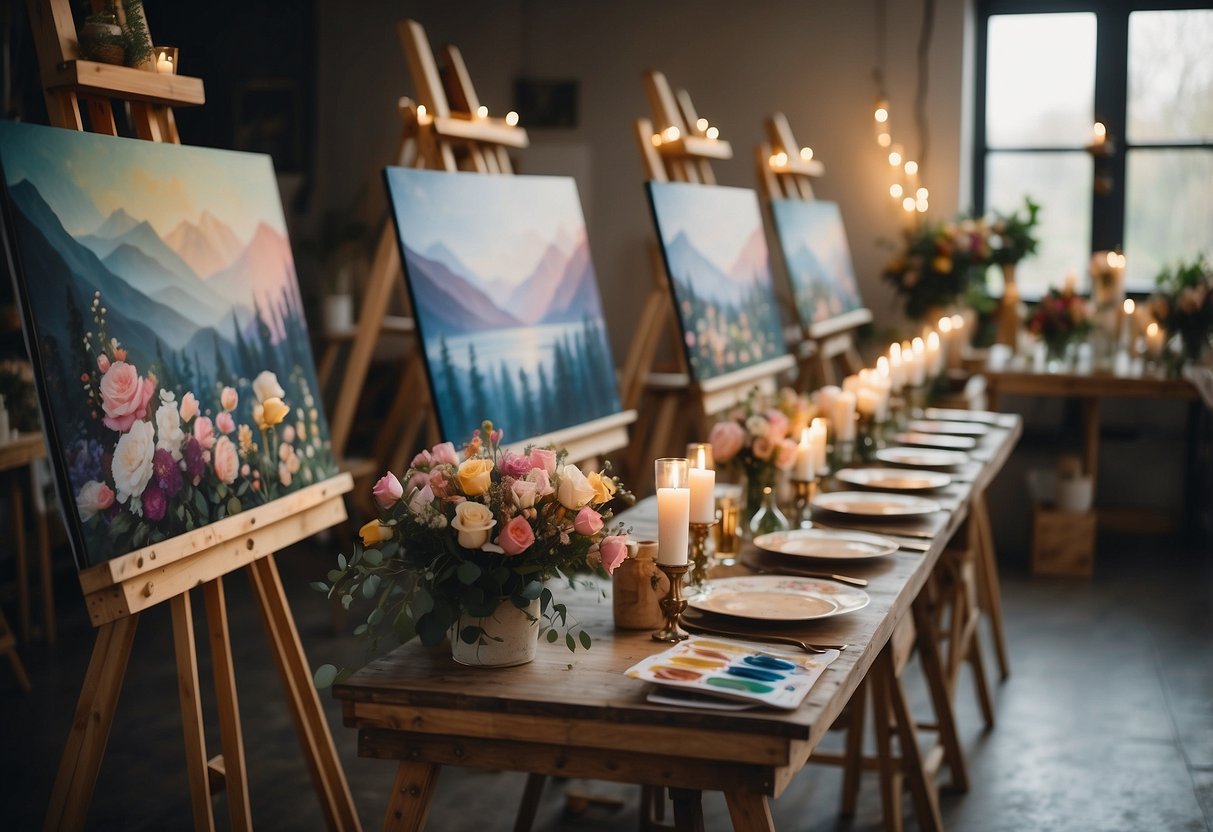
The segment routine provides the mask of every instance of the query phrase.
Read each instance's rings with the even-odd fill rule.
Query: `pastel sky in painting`
[[[661,232],[667,244],[683,232],[695,248],[723,270],[729,270],[756,229],[763,227],[761,213],[755,193],[748,189],[719,186],[688,186],[664,187],[653,191],[661,215]]]
[[[148,142],[116,142],[99,136],[97,141],[82,141],[75,131],[52,129],[35,131],[6,130],[5,141],[15,143],[7,155],[12,169],[5,168],[5,178],[10,185],[28,178],[46,194],[53,190],[42,186],[41,180],[65,165],[73,180],[89,197],[104,218],[121,206],[137,220],[146,220],[163,237],[172,231],[182,220],[197,222],[205,206],[222,206],[223,220],[242,242],[248,242],[260,222],[285,235],[286,227],[276,189],[259,189],[259,193],[241,192],[231,185],[263,177],[264,167],[271,164],[269,157],[179,146],[167,147]],[[88,233],[96,229],[68,229],[71,233]],[[182,164],[183,155],[193,155],[189,163]]]
[[[397,207],[400,228],[406,229],[409,247],[422,254],[433,245],[458,240],[475,239],[476,247],[460,247],[459,258],[479,276],[507,287],[517,285],[530,275],[545,252],[545,242],[556,238],[561,228],[570,234],[584,225],[580,202],[573,180],[556,177],[511,177],[466,173],[452,173],[409,170],[386,168],[390,192]],[[519,199],[520,190],[526,193],[525,199]]]

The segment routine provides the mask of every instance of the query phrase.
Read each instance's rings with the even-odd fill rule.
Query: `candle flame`
[[[1135,308],[1135,301],[1131,298],[1126,298],[1123,305],[1124,312],[1126,315],[1130,315],[1134,314]]]
[[[940,332],[946,335],[952,331],[952,322],[950,317],[946,316],[940,319],[938,323],[938,328]]]

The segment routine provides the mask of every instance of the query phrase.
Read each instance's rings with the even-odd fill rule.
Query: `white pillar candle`
[[[842,386],[842,390],[849,393],[856,394],[860,386],[860,376],[853,374],[844,378]]]
[[[931,331],[928,335],[926,341],[926,352],[929,372],[933,376],[938,376],[942,370],[943,360],[940,337],[937,332]]]
[[[912,361],[909,365],[909,383],[914,386],[920,386],[925,383],[926,369],[925,342],[919,337],[915,337],[908,350],[903,346],[903,361],[908,353],[912,356]]]
[[[172,59],[165,52],[161,52],[157,60],[157,70],[158,74],[163,74],[170,75],[174,74],[174,67]]]
[[[686,488],[661,487],[657,489],[658,529],[658,563],[672,566],[683,565],[688,562],[689,528],[690,516],[690,490]]]
[[[1071,270],[1065,275],[1063,286],[1063,292],[1067,294],[1075,294],[1077,291],[1077,274]]]
[[[820,388],[814,395],[818,412],[828,417],[833,415],[834,402],[837,396],[842,391],[837,386],[830,385]]]
[[[855,424],[854,420],[856,408],[856,399],[855,394],[844,391],[837,394],[832,411],[836,441],[843,442],[855,440]]]
[[[715,501],[714,497],[715,471],[699,467],[693,467],[688,470],[690,510],[690,523],[709,524],[715,521]]]
[[[1158,359],[1162,354],[1165,341],[1165,334],[1161,327],[1155,322],[1151,322],[1146,329],[1146,349],[1148,356],[1152,359]]]
[[[862,416],[874,419],[876,414],[879,400],[879,395],[875,390],[870,387],[864,387],[859,390],[856,397],[856,404],[858,413]]]
[[[813,465],[816,472],[824,472],[826,465],[827,433],[828,435],[827,421],[823,418],[815,418],[810,425],[810,443],[812,450]]]
[[[807,481],[814,479],[814,465],[813,448],[811,440],[812,434],[812,428],[807,427],[802,431],[800,441],[797,446],[794,468],[794,478],[801,481]]]

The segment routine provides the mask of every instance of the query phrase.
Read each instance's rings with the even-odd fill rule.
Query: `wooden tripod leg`
[[[6,654],[18,684],[26,694],[31,691],[31,684],[23,663],[16,649],[16,640],[2,611],[0,611],[0,654]]]
[[[546,775],[532,773],[528,775],[523,797],[518,809],[514,826],[514,832],[528,832],[532,829],[546,780]]]
[[[20,471],[13,471],[9,479],[11,527],[15,554],[18,601],[18,627],[22,642],[29,643],[31,635],[31,621],[28,555],[26,547],[24,495],[24,484],[21,480]]]
[[[234,673],[223,579],[218,578],[205,584],[203,588],[205,601],[223,758],[231,828],[238,831],[252,829],[252,824],[242,732]]]
[[[272,554],[255,561],[247,567],[270,644],[291,709],[302,748],[329,828],[336,830],[357,830],[360,826],[351,793],[342,768],[314,685],[274,559]]]
[[[735,832],[774,832],[774,826],[767,798],[762,794],[747,792],[725,792],[725,798]]]
[[[844,817],[853,817],[856,811],[858,794],[863,770],[863,746],[865,722],[865,714],[868,702],[868,686],[866,680],[862,680],[851,697],[844,758],[844,771],[840,814]]]
[[[402,761],[399,765],[390,795],[383,825],[384,832],[418,832],[423,829],[430,809],[440,767],[429,763]]]
[[[904,774],[908,780],[920,829],[926,832],[934,832],[943,828],[937,793],[933,783],[928,781],[922,754],[919,748],[914,720],[903,688],[896,676],[891,650],[886,648],[877,658],[877,663],[882,666],[882,677],[898,733],[900,755]]]
[[[137,613],[100,626],[94,648],[85,677],[50,799],[43,830],[76,830],[83,829],[128,662],[139,617]]]
[[[200,697],[195,636],[192,615],[192,606],[189,593],[185,592],[172,598],[170,602],[179,694],[183,724],[186,758],[195,830],[215,830],[207,766],[207,758]]]
[[[1000,586],[997,568],[997,560],[985,492],[973,499],[971,521],[976,523],[979,543],[977,563],[978,573],[979,602],[982,609],[989,618],[992,628],[995,651],[1001,679],[1006,680],[1010,674],[1008,653],[1005,639]]]

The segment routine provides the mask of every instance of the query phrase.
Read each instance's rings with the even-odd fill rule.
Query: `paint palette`
[[[797,708],[828,665],[840,655],[836,650],[810,656],[767,646],[721,638],[693,636],[661,653],[649,657],[625,671],[628,677],[659,685],[712,696],[755,703],[788,710]]]

